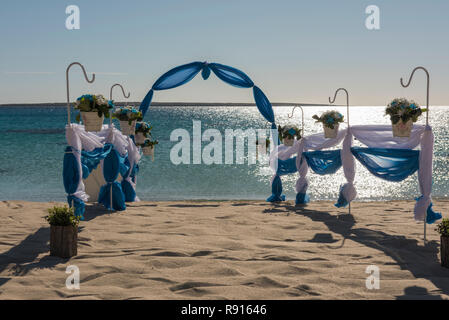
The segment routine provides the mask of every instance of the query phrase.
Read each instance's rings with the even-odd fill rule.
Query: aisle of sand
[[[125,212],[111,213],[91,206],[80,226],[78,256],[65,260],[49,256],[49,227],[43,218],[46,214],[45,209],[55,204],[17,201],[2,201],[0,207],[0,299],[54,299],[65,298],[110,299],[313,299],[364,299],[447,298],[449,293],[449,269],[442,268],[439,263],[439,238],[432,225],[428,229],[429,244],[423,248],[422,225],[415,222],[412,215],[413,202],[409,201],[353,203],[352,216],[345,211],[336,209],[330,202],[316,202],[303,209],[294,207],[291,202],[273,205],[261,201],[187,202],[145,202],[130,204]],[[81,282],[80,290],[68,290],[65,286],[67,265],[75,265],[80,268]],[[366,269],[370,265],[377,265],[380,271],[380,290],[368,290],[365,285]],[[449,206],[449,201],[434,201],[435,208],[445,214]]]

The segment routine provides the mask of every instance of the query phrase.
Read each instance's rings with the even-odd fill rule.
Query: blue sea
[[[177,142],[170,142],[170,134],[174,129],[182,128],[192,133],[192,120],[201,121],[203,131],[209,128],[219,129],[224,136],[224,129],[268,128],[268,125],[255,107],[214,107],[157,107],[151,108],[145,119],[153,124],[153,135],[160,141],[156,148],[154,162],[148,157],[142,158],[137,184],[137,194],[143,200],[228,199],[265,199],[271,194],[270,183],[272,172],[267,166],[259,163],[252,165],[245,164],[209,165],[204,164],[176,165],[170,161],[170,150]],[[67,119],[66,109],[59,107],[15,107],[0,107],[0,200],[63,201],[67,198],[62,183],[62,163],[66,144],[64,130]],[[447,129],[449,121],[448,107],[431,107],[430,121],[435,133],[434,173],[433,197],[449,197],[449,133]],[[417,173],[400,183],[385,182],[369,174],[357,161],[356,184],[359,200],[412,199],[419,195]],[[338,196],[339,186],[345,181],[341,168],[335,175],[319,176],[309,171],[309,191],[312,200],[335,200]],[[389,120],[384,114],[384,107],[351,107],[350,124],[388,124]],[[305,135],[322,131],[322,127],[314,122],[312,115],[329,109],[329,107],[305,107]],[[300,127],[300,112],[297,108],[294,119],[289,119],[287,115],[292,111],[292,107],[274,107],[277,124],[295,123]],[[286,199],[294,199],[295,194],[294,187],[298,174],[282,177]],[[338,107],[339,111],[345,114],[345,108]],[[418,123],[424,123],[424,117]]]

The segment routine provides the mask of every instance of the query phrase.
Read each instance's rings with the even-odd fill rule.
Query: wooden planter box
[[[71,226],[55,226],[51,225],[50,230],[51,231],[50,238],[50,255],[59,257],[64,258],[69,258],[77,255],[77,238],[78,228]]]
[[[449,237],[445,236],[441,236],[441,250],[440,254],[441,258],[441,265],[444,267],[449,268]]]

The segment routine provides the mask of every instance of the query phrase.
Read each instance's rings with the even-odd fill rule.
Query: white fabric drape
[[[277,167],[277,159],[286,160],[296,154],[296,165],[298,172],[298,178],[296,182],[295,189],[297,193],[306,193],[308,186],[307,173],[308,175],[308,166],[307,162],[303,156],[303,152],[310,150],[319,150],[332,148],[340,144],[344,138],[346,147],[342,151],[341,156],[345,175],[347,182],[343,187],[343,194],[350,203],[356,196],[356,191],[354,186],[355,172],[355,162],[350,149],[352,145],[352,136],[347,128],[340,128],[336,138],[325,138],[324,133],[320,133],[308,136],[294,142],[293,146],[289,147],[282,145],[275,147],[270,156],[270,166],[275,173],[271,180],[272,181],[276,175]]]
[[[341,157],[344,174],[347,181],[347,183],[342,186],[341,193],[348,203],[355,199],[357,193],[354,185],[355,173],[355,160],[352,154],[351,150],[353,137],[352,134],[352,128],[348,129],[344,140],[342,149],[341,153]]]
[[[393,137],[391,125],[361,125],[351,126],[351,130],[354,137],[367,146],[371,148],[382,148],[405,149],[414,149],[420,144],[422,135],[426,126],[414,124],[412,130],[410,137]]]
[[[66,126],[66,138],[68,145],[72,147],[73,153],[77,160],[80,177],[77,190],[73,195],[78,198],[84,201],[88,200],[89,196],[85,191],[85,187],[82,179],[81,150],[91,151],[97,148],[102,148],[105,143],[111,143],[121,156],[128,154],[128,159],[132,166],[133,165],[139,162],[141,157],[138,149],[130,138],[124,135],[112,125],[111,127],[108,125],[103,125],[101,132],[86,132],[83,125],[72,123]],[[136,185],[131,180],[130,182],[135,190]]]
[[[421,221],[425,220],[427,214],[427,210],[431,202],[432,178],[433,162],[434,135],[430,126],[427,126],[424,131],[421,140],[421,150],[419,158],[419,166],[418,175],[419,185],[422,196],[415,204],[414,212],[415,220]]]

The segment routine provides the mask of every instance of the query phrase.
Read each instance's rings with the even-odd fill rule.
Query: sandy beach
[[[56,204],[19,201],[2,201],[0,207],[0,299],[298,299],[447,299],[449,294],[449,270],[441,267],[439,261],[439,237],[432,225],[428,227],[428,244],[424,248],[422,237],[423,225],[415,222],[412,213],[414,201],[368,202],[354,202],[351,216],[346,211],[335,208],[331,202],[314,202],[305,208],[296,208],[289,202],[274,205],[261,201],[234,201],[142,202],[129,204],[127,211],[111,214],[100,207],[87,207],[86,220],[80,223],[78,255],[69,260],[49,256],[49,227],[44,219],[46,209]],[[81,282],[79,290],[70,290],[65,287],[67,265],[79,266]],[[380,271],[380,290],[367,290],[365,283],[368,265],[377,265]],[[445,215],[449,207],[449,200],[434,201],[435,208]]]

